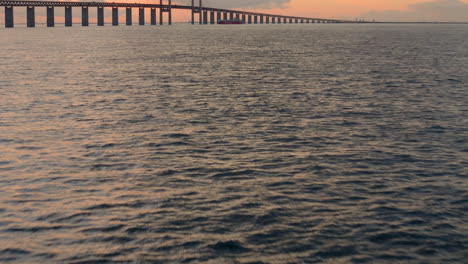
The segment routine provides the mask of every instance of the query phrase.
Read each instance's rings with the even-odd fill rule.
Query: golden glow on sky
[[[347,17],[358,17],[370,11],[381,11],[392,10],[407,11],[412,4],[434,2],[434,0],[329,0],[325,1],[321,0],[291,0],[290,4],[288,4],[289,8],[285,9],[261,10],[261,11],[294,15],[301,16],[324,17],[336,18]],[[460,2],[468,3],[468,0],[460,0]]]
[[[311,17],[320,18],[343,19],[351,20],[358,19],[385,21],[437,21],[468,22],[468,0],[290,0],[283,8],[265,9],[247,9],[254,11],[272,14]],[[204,6],[226,8],[226,4],[233,5],[236,0],[204,0]],[[173,17],[174,22],[188,22],[190,18],[190,12],[187,10],[174,10]],[[104,0],[111,2],[159,3],[159,0],[138,0],[134,1],[124,0]],[[45,21],[45,13],[39,8],[36,14],[38,22]],[[56,13],[58,23],[62,23],[63,17],[62,10],[58,9]],[[190,4],[191,0],[172,0],[174,4]],[[19,22],[23,21],[24,16],[23,11],[15,11],[20,13],[16,16]],[[106,9],[106,23],[110,22],[110,9]],[[125,19],[124,11],[121,10],[119,19],[122,23]],[[3,23],[3,9],[0,9],[0,15],[1,23]],[[78,23],[80,20],[79,16],[75,15],[74,20]],[[240,3],[252,3],[245,0],[237,0]],[[90,14],[90,21],[95,20],[94,14]],[[137,17],[137,10],[134,10],[134,21]],[[149,23],[149,10],[146,15]],[[167,4],[167,0],[163,1]],[[198,4],[198,0],[194,1]]]

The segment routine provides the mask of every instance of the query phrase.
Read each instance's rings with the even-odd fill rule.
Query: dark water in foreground
[[[465,263],[468,256],[468,90],[468,30],[467,26],[429,25],[295,25],[220,27],[179,26],[172,27],[140,27],[0,29],[0,258],[1,263],[364,263]]]

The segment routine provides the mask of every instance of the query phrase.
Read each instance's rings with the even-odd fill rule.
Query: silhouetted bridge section
[[[64,7],[65,11],[65,26],[72,26],[72,8],[81,8],[81,26],[89,26],[89,8],[97,8],[97,26],[104,26],[104,7],[112,8],[112,25],[119,25],[119,8],[124,8],[126,11],[126,25],[132,25],[132,8],[138,9],[138,25],[145,25],[145,10],[150,9],[150,25],[157,25],[157,12],[159,9],[159,24],[164,25],[164,14],[167,13],[167,24],[172,25],[172,13],[173,9],[191,10],[191,22],[195,25],[195,18],[197,15],[199,24],[215,24],[221,20],[232,20],[236,19],[246,24],[250,24],[313,23],[356,23],[352,21],[290,16],[261,13],[237,10],[204,7],[201,0],[195,6],[195,0],[192,0],[192,5],[182,5],[172,4],[172,0],[160,0],[159,4],[122,3],[108,2],[69,2],[47,1],[13,1],[0,0],[0,6],[5,6],[5,27],[14,27],[14,7],[26,7],[26,18],[28,27],[35,27],[36,23],[35,12],[36,7],[46,7],[46,18],[48,27],[55,27],[55,20],[54,9],[57,7]]]

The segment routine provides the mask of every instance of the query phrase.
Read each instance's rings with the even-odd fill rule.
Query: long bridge
[[[70,2],[48,1],[28,1],[6,0],[0,0],[0,6],[5,6],[5,27],[10,28],[14,27],[14,7],[26,7],[26,23],[27,27],[35,27],[36,23],[35,12],[35,7],[46,7],[46,13],[47,27],[55,27],[55,21],[54,8],[62,6],[65,10],[65,26],[69,27],[73,25],[72,18],[72,8],[81,8],[81,26],[89,26],[89,8],[97,8],[97,26],[104,26],[104,8],[112,8],[112,25],[116,26],[119,25],[119,8],[124,8],[126,11],[126,25],[132,25],[132,8],[138,9],[138,25],[145,25],[145,10],[149,9],[150,13],[150,25],[157,25],[157,12],[159,9],[159,24],[164,25],[164,14],[167,13],[167,24],[172,25],[172,9],[179,9],[191,11],[191,23],[195,25],[197,16],[199,24],[215,24],[221,20],[232,20],[236,19],[246,24],[250,24],[313,23],[354,23],[354,21],[349,21],[306,17],[288,16],[253,12],[241,10],[223,9],[203,6],[202,0],[198,0],[197,6],[194,0],[191,5],[182,5],[172,4],[172,0],[160,0],[159,4],[126,3],[104,2]]]

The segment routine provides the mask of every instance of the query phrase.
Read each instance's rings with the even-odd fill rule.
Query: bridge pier
[[[169,0],[168,4],[169,6],[167,11],[168,13],[168,25],[172,25],[172,0]]]
[[[48,6],[46,7],[47,27],[53,27],[55,26],[54,15],[54,7],[52,6]]]
[[[82,8],[82,26],[85,26],[83,27],[89,26],[89,11],[88,7],[84,6]]]
[[[27,27],[35,27],[35,10],[34,6],[27,6]]]
[[[199,24],[201,25],[203,24],[203,20],[202,13],[203,9],[202,0],[199,0],[199,7],[198,11],[199,17]]]
[[[145,14],[144,10],[145,11],[143,7],[140,7],[139,10],[139,25],[145,25]]]
[[[100,26],[104,26],[104,8],[102,7],[98,7],[97,10],[97,25]]]
[[[119,25],[118,16],[118,8],[116,7],[112,7],[112,24],[113,26],[117,26]]]
[[[72,7],[65,7],[65,26],[67,27],[71,27],[72,25]]]
[[[195,1],[193,0],[191,2],[191,24],[194,25],[195,14],[194,10],[195,12]]]
[[[214,11],[210,11],[210,24],[215,24],[215,12]]]
[[[157,24],[156,21],[157,21],[156,14],[156,8],[151,8],[150,11],[151,21],[151,25],[155,25]]]
[[[11,6],[5,6],[5,27],[8,28],[13,28],[14,26],[14,16],[13,7]]]
[[[160,10],[159,23],[161,25],[165,24],[164,23],[163,18],[163,9],[161,6]],[[163,3],[163,0],[160,0],[160,4],[162,7]]]
[[[127,26],[131,26],[132,24],[132,8],[128,7],[126,9],[126,24]]]
[[[195,14],[198,13],[199,19],[199,23],[200,25],[203,24],[202,11],[203,9],[202,4],[202,0],[199,0],[199,6],[197,7],[195,7],[195,2],[196,1],[192,0],[192,25],[196,24],[195,23]]]
[[[26,7],[26,23],[27,27],[36,27],[35,11],[35,7],[40,6],[46,7],[46,11],[47,27],[55,27],[55,20],[54,7],[61,6],[65,8],[65,26],[70,28],[73,24],[72,8],[81,6],[82,10],[81,18],[82,26],[89,26],[89,7],[97,7],[97,26],[104,26],[104,5],[96,2],[52,2],[22,1],[16,0],[8,1],[4,0],[5,12],[4,16],[5,22],[5,27],[14,27],[14,16],[13,7],[20,6]],[[192,13],[192,24],[195,24],[195,14],[198,13],[200,24],[215,24],[215,17],[219,22],[223,16],[225,20],[232,20],[237,19],[243,23],[256,24],[272,24],[291,23],[300,24],[321,23],[342,23],[347,21],[328,19],[317,19],[305,17],[289,17],[280,15],[257,13],[252,13],[244,11],[227,9],[208,8],[204,9],[202,4],[202,0],[199,0],[199,6],[195,6],[195,0],[192,0],[192,5],[177,5],[173,8],[180,9],[191,9]],[[139,25],[145,25],[145,8],[150,9],[151,25],[157,24],[157,8],[160,8],[160,25],[164,23],[163,13],[168,13],[168,24],[172,25],[172,0],[160,0],[160,5],[154,5],[131,3],[109,3],[105,4],[106,8],[112,8],[112,26],[119,26],[119,12],[118,8],[122,8],[126,7],[126,25],[132,25],[132,8],[138,8],[139,12]]]

